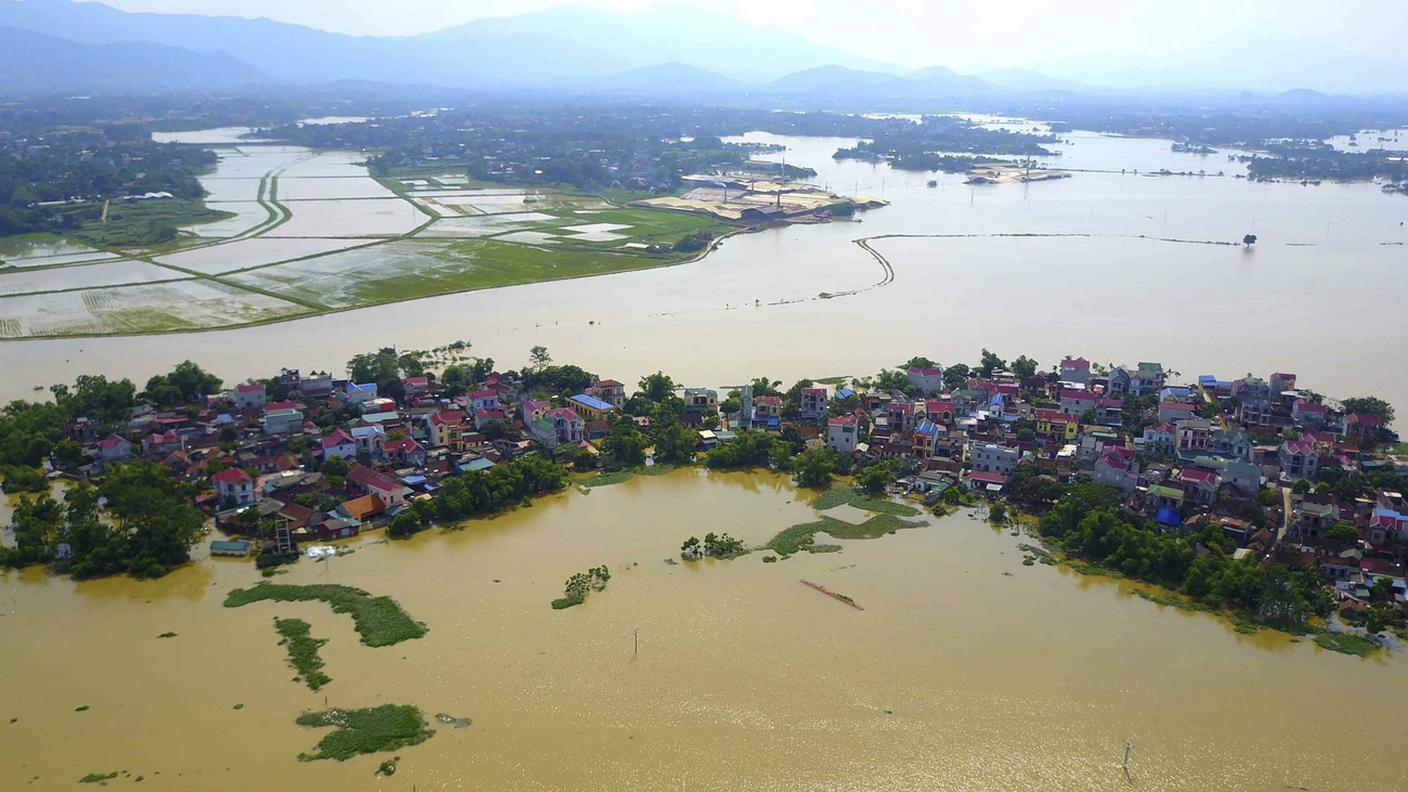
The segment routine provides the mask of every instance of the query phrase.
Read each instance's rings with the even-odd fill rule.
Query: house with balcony
[[[1165,385],[1166,376],[1162,364],[1155,362],[1139,362],[1135,371],[1130,374],[1128,392],[1132,395],[1139,396],[1160,391]]]
[[[1316,403],[1305,399],[1296,399],[1292,406],[1291,417],[1296,424],[1311,429],[1320,429],[1326,425],[1328,418],[1328,409],[1325,405]]]
[[[348,381],[344,393],[346,402],[350,404],[360,405],[373,400],[377,398],[377,386],[375,382],[370,383],[360,384]]]
[[[587,389],[587,393],[592,396],[619,408],[623,407],[626,401],[625,384],[612,379],[604,379],[598,381]]]
[[[1211,421],[1199,418],[1185,418],[1174,423],[1176,434],[1176,449],[1180,455],[1194,455],[1207,453],[1212,448],[1213,434],[1213,425]]]
[[[1179,472],[1178,482],[1183,486],[1185,497],[1185,503],[1191,503],[1201,506],[1210,506],[1215,502],[1219,485],[1219,478],[1217,473],[1204,469],[1189,467],[1184,467]]]
[[[1285,440],[1278,449],[1278,455],[1282,476],[1292,480],[1306,479],[1311,480],[1315,479],[1318,471],[1319,455],[1313,443],[1305,440]]]
[[[689,423],[697,423],[706,416],[717,415],[719,410],[716,390],[705,388],[686,388],[683,395],[685,420]]]
[[[800,406],[799,415],[802,420],[819,420],[826,416],[829,405],[829,397],[827,389],[823,387],[801,388],[800,397]]]
[[[211,481],[215,488],[217,498],[222,507],[235,507],[248,506],[254,504],[256,499],[253,479],[242,469],[235,467],[230,467],[211,476]]]
[[[1238,417],[1241,423],[1251,426],[1263,425],[1269,423],[1271,415],[1271,389],[1265,380],[1249,375],[1233,382],[1232,395],[1239,400]]]
[[[374,458],[380,458],[385,455],[386,431],[384,427],[379,425],[357,426],[351,428],[350,433],[356,445],[358,452],[367,454]]]

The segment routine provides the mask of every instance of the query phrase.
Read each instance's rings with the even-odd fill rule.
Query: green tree
[[[1007,365],[1005,361],[994,353],[983,347],[980,354],[980,361],[978,369],[983,377],[989,377],[994,370],[1005,369]]]
[[[633,418],[629,416],[622,416],[613,425],[607,437],[603,439],[601,446],[604,459],[604,465],[607,470],[614,470],[642,466],[645,460],[645,450],[649,441],[641,431]]]
[[[155,376],[148,380],[143,398],[162,408],[201,401],[207,395],[219,392],[222,384],[221,379],[204,371],[199,365],[187,360],[179,364],[168,374]]]
[[[204,523],[204,515],[189,502],[190,488],[176,481],[166,467],[152,462],[134,462],[119,466],[108,473],[99,490],[106,499],[118,531],[128,540],[127,571],[139,577],[158,577],[189,560],[189,551]]]
[[[655,403],[659,403],[672,396],[676,388],[676,383],[668,376],[657,370],[657,372],[641,378],[638,384],[639,392],[648,400]]]
[[[1039,365],[1035,360],[1030,358],[1025,355],[1022,355],[1011,362],[1011,371],[1020,378],[1029,378],[1035,376],[1037,370]]]
[[[530,350],[530,361],[531,365],[535,371],[540,372],[548,367],[552,363],[552,358],[545,346],[535,345]]]
[[[1327,530],[1326,537],[1342,546],[1354,545],[1359,540],[1359,531],[1352,525],[1342,523],[1338,523]]]
[[[964,387],[973,373],[971,368],[965,364],[960,363],[956,363],[947,367],[944,372],[943,377],[945,387],[951,390]]]
[[[1380,418],[1385,426],[1393,423],[1395,415],[1393,407],[1386,401],[1377,397],[1369,396],[1345,398],[1342,404],[1347,413],[1375,415]]]
[[[824,489],[831,484],[833,470],[837,462],[836,453],[829,448],[820,447],[806,450],[794,459],[793,464],[797,486],[815,489]]]
[[[388,534],[394,538],[403,538],[408,537],[422,530],[422,521],[415,511],[409,509],[401,512],[393,518],[388,528]]]
[[[884,492],[888,486],[896,480],[898,465],[894,460],[885,460],[868,465],[857,474],[857,484],[865,492],[872,495],[876,495]]]

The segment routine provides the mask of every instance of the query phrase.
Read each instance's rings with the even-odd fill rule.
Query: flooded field
[[[0,678],[5,678],[0,788],[68,789],[84,774],[125,770],[153,789],[577,789],[1128,790],[1119,760],[1130,738],[1135,788],[1153,790],[1402,789],[1408,779],[1391,725],[1408,693],[1402,658],[1354,659],[1273,634],[1239,635],[1214,617],[1161,608],[1135,596],[1129,586],[1045,566],[1023,567],[1017,539],[961,514],[875,540],[843,542],[843,551],[763,564],[761,552],[728,562],[670,565],[685,537],[723,529],[754,544],[815,514],[780,477],[686,471],[548,498],[529,509],[392,544],[364,538],[351,554],[323,563],[301,562],[278,583],[336,582],[392,596],[430,631],[420,639],[374,650],[359,644],[349,619],[313,602],[221,607],[225,593],[259,579],[247,562],[205,559],[160,581],[107,580],[76,584],[35,571],[0,576]],[[324,709],[404,703],[473,720],[467,729],[439,725],[430,741],[404,750],[394,783],[373,775],[379,758],[299,763],[322,733],[293,724],[300,711]],[[315,694],[293,680],[271,622],[275,616],[304,618],[319,638],[331,683]],[[604,563],[613,571],[610,586],[575,609],[548,608],[569,573]],[[799,583],[805,579],[852,597],[864,610],[854,610]]]
[[[264,374],[281,365],[338,370],[351,355],[392,342],[403,348],[429,348],[468,335],[476,352],[517,366],[535,343],[549,347],[554,357],[627,382],[658,368],[698,384],[734,382],[743,368],[783,379],[868,373],[921,352],[940,360],[971,360],[982,347],[1050,362],[1070,353],[1109,363],[1153,358],[1189,376],[1295,369],[1307,385],[1334,395],[1374,394],[1408,404],[1408,373],[1382,364],[1376,349],[1408,342],[1395,298],[1408,284],[1402,263],[1408,239],[1408,201],[1369,184],[1249,183],[1227,156],[1172,153],[1169,141],[1074,132],[1050,163],[1075,170],[1073,178],[1041,184],[969,187],[961,175],[906,173],[867,163],[832,160],[831,153],[855,140],[749,134],[744,140],[785,144],[789,161],[818,169],[817,183],[833,191],[884,196],[892,204],[852,222],[784,228],[733,237],[699,263],[587,279],[519,285],[504,291],[456,294],[360,309],[358,322],[324,315],[277,326],[134,340],[89,338],[0,344],[0,361],[25,375],[0,384],[5,399],[25,395],[31,387],[94,372],[144,379],[154,370],[196,358],[229,380]],[[486,261],[479,248],[395,243],[250,272],[247,284],[338,307],[361,305],[367,297],[405,299],[452,289],[521,283],[539,276],[502,257],[506,270],[487,281],[473,269]],[[203,273],[245,268],[360,244],[361,240],[282,236],[391,232],[429,218],[403,199],[334,200],[297,192],[285,206],[294,218],[257,237],[178,254]],[[562,244],[558,226],[635,223],[576,208],[580,220],[521,203],[520,191],[453,189],[433,205],[511,214],[443,217],[419,233],[428,238],[465,240],[528,231],[547,250]],[[238,178],[255,224],[261,174],[347,187],[342,175],[357,155],[330,151],[315,157],[294,147],[241,145],[222,161],[210,183]],[[63,305],[0,297],[7,335],[32,325],[112,331],[83,312],[60,322]],[[1350,343],[1342,328],[1347,316],[1377,334],[1375,344]],[[410,187],[443,188],[448,175],[407,180]],[[758,343],[805,332],[811,343]],[[854,243],[870,237],[883,263]],[[1250,251],[1236,244],[1249,232],[1261,240]],[[372,212],[383,212],[387,226],[367,225]],[[404,272],[418,276],[402,288],[396,280]]]

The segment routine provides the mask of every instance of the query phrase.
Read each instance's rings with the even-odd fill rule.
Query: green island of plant
[[[314,753],[299,753],[299,761],[313,761],[323,759],[345,760],[361,754],[392,751],[424,742],[434,734],[419,709],[413,706],[387,704],[376,707],[357,709],[332,709],[321,712],[304,713],[295,720],[300,725],[310,727],[335,727],[335,731],[326,734],[319,742]]]
[[[261,582],[249,588],[231,590],[224,603],[225,607],[240,607],[251,603],[268,600],[286,602],[321,600],[331,606],[334,612],[350,614],[363,644],[374,647],[388,646],[407,640],[421,638],[427,631],[427,627],[413,620],[392,598],[384,596],[375,597],[360,589],[336,584],[289,585]]]
[[[297,670],[302,681],[312,690],[316,691],[332,680],[322,670],[324,663],[318,653],[319,648],[328,640],[311,637],[311,627],[306,621],[294,618],[274,618],[276,630],[284,637],[290,664]]]

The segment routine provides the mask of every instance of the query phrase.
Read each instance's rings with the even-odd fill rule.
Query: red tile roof
[[[232,467],[221,471],[211,477],[212,482],[217,484],[234,485],[241,483],[253,481],[244,470],[236,467]]]

